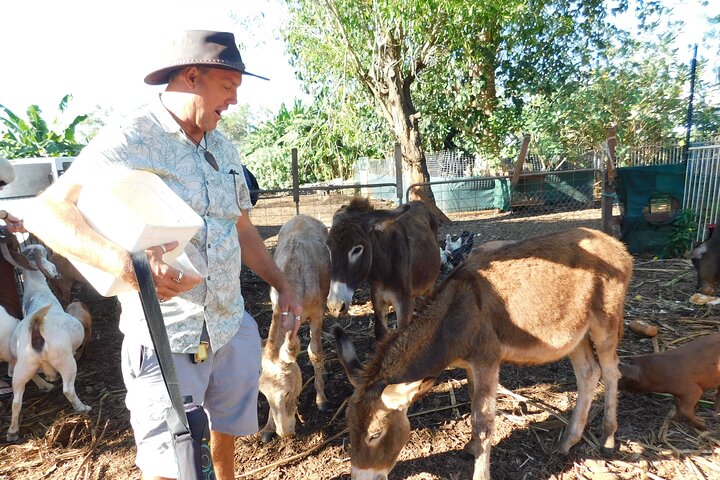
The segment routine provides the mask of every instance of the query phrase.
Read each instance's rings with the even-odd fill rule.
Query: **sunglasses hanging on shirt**
[[[204,158],[213,169],[217,172],[219,171],[219,166],[213,154],[207,150],[207,143],[206,134],[204,131],[203,135],[202,140],[199,142],[186,133],[186,137],[195,145],[198,150],[202,149]],[[204,141],[205,146],[201,145]]]

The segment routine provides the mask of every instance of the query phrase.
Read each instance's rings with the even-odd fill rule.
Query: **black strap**
[[[139,295],[147,322],[151,338],[158,360],[160,368],[173,408],[169,411],[166,419],[170,431],[175,438],[183,435],[190,436],[189,426],[183,403],[167,334],[156,292],[147,255],[144,251],[131,253],[132,260],[139,286]]]

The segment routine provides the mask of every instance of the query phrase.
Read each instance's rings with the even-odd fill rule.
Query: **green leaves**
[[[40,108],[36,105],[32,105],[26,110],[27,122],[7,108],[0,104],[0,123],[3,127],[0,131],[0,155],[9,158],[50,157],[77,156],[84,145],[77,142],[75,136],[75,131],[78,125],[88,118],[88,114],[78,116],[61,132],[56,132],[50,129],[47,123],[42,117]],[[60,112],[64,112],[71,98],[71,95],[65,95],[58,106]]]

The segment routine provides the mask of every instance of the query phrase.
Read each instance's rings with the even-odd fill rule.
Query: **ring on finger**
[[[163,254],[167,253],[167,250],[164,244],[161,244],[160,247],[162,251]]]
[[[177,283],[179,283],[181,282],[184,275],[184,272],[181,270],[180,269],[177,278],[172,279]]]

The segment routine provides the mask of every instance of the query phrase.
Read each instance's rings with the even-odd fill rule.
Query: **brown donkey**
[[[431,389],[437,376],[448,367],[466,368],[472,400],[471,410],[472,436],[465,449],[475,457],[474,480],[490,479],[490,452],[500,365],[505,362],[526,365],[544,364],[569,356],[576,374],[578,393],[577,402],[559,450],[565,453],[580,440],[597,383],[601,375],[605,386],[605,404],[602,447],[613,450],[616,423],[618,368],[617,345],[622,336],[624,303],[632,271],[632,258],[620,242],[598,231],[581,228],[534,238],[489,252],[475,251],[443,281],[415,319],[381,343],[372,359],[364,367],[358,362],[352,343],[338,326],[335,330],[338,355],[356,390],[349,401],[346,414],[350,433],[352,479],[386,479],[411,431],[406,409],[418,398]]]

